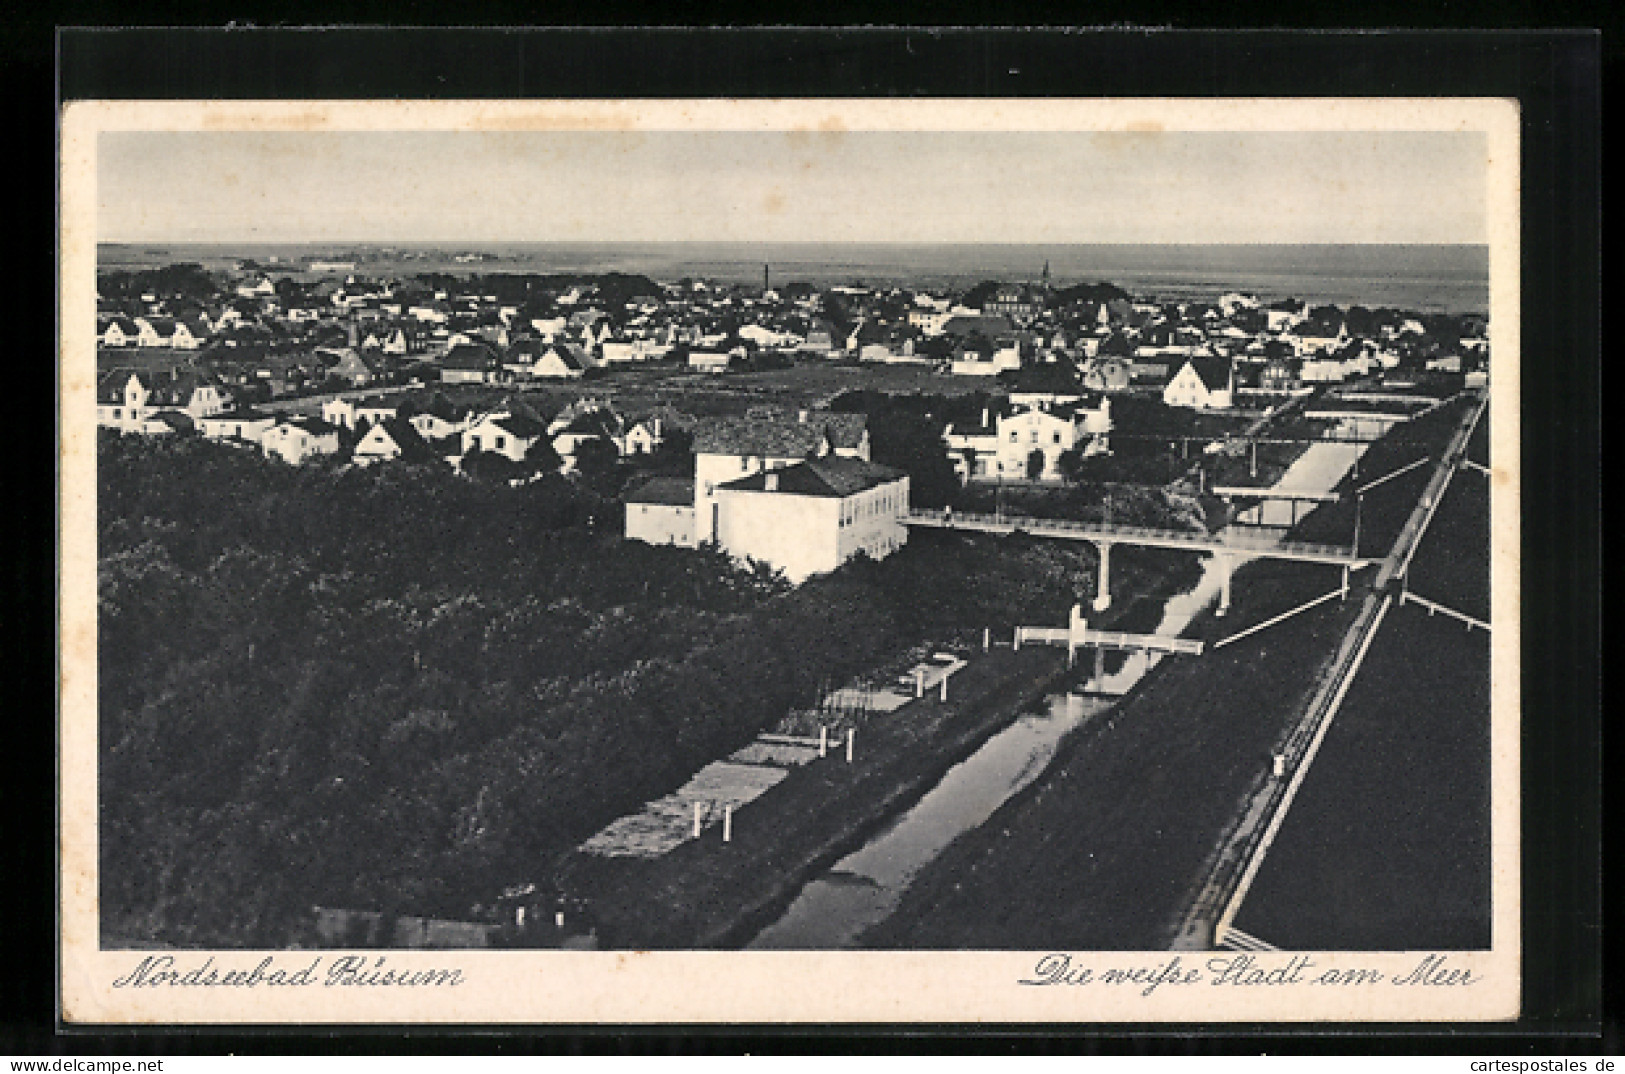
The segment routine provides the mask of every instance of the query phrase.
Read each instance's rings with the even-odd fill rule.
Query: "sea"
[[[982,280],[1039,282],[1047,263],[1053,285],[1111,282],[1138,296],[1162,299],[1209,298],[1235,290],[1268,299],[1295,298],[1319,304],[1360,305],[1430,312],[1488,313],[1489,247],[1478,245],[1311,244],[1299,245],[901,244],[899,243],[537,243],[297,244],[103,243],[98,251],[100,269],[151,267],[194,261],[214,270],[251,258],[271,271],[312,261],[355,261],[363,274],[637,272],[662,283],[689,277],[715,282],[760,285],[765,276],[774,287],[799,280],[815,285],[899,286],[918,289],[966,287]]]

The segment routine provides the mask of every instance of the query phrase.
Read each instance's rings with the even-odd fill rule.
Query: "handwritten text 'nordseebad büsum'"
[[[279,964],[274,956],[265,957],[251,969],[216,966],[213,956],[189,966],[178,965],[174,955],[144,957],[131,972],[111,982],[114,988],[196,987],[203,988],[292,988],[316,986],[333,987],[456,987],[464,982],[460,969],[434,968],[405,969],[388,965],[386,957],[341,956],[336,958],[316,957],[289,967]]]
[[[1293,986],[1368,986],[1385,984],[1402,987],[1465,987],[1478,983],[1483,977],[1448,965],[1447,957],[1431,953],[1406,972],[1390,975],[1367,968],[1331,968],[1315,973],[1316,963],[1307,955],[1293,955],[1283,962],[1273,959],[1263,963],[1253,955],[1241,954],[1209,958],[1201,966],[1185,964],[1179,956],[1155,965],[1100,969],[1075,963],[1070,955],[1055,953],[1040,958],[1031,977],[1016,982],[1021,985],[1038,986],[1063,985],[1140,986],[1140,995],[1149,995],[1163,985],[1174,987],[1193,985],[1252,987]]]

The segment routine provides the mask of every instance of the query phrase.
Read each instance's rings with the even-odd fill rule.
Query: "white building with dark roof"
[[[909,505],[909,477],[903,472],[862,459],[828,455],[757,472],[716,488],[717,543],[735,557],[759,560],[783,571],[792,582],[799,583],[811,575],[833,570],[861,552],[880,560],[907,542],[907,529],[902,520]]]
[[[695,511],[693,482],[681,477],[654,477],[627,493],[625,507],[625,538],[652,544],[695,548]]]
[[[299,465],[313,456],[337,453],[339,448],[338,427],[313,417],[282,417],[263,432],[259,442],[262,450],[268,457],[279,458],[292,465]]]
[[[1233,405],[1234,379],[1234,366],[1228,357],[1188,357],[1169,380],[1163,391],[1163,402],[1170,406],[1198,409],[1227,409]]]
[[[763,414],[715,419],[702,423],[694,430],[696,533],[698,544],[712,539],[715,533],[715,487],[765,469],[784,467],[814,456],[834,455],[869,460],[869,437],[865,415],[804,410],[784,415]]]

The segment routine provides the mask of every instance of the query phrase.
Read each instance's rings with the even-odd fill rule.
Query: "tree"
[[[1044,453],[1041,449],[1034,449],[1028,456],[1026,464],[1026,473],[1029,480],[1037,480],[1041,478],[1046,466],[1046,459]]]
[[[524,457],[524,464],[533,473],[551,474],[557,473],[564,463],[547,436],[540,436],[527,450]]]
[[[581,441],[576,446],[574,452],[575,467],[582,483],[588,488],[603,495],[613,494],[617,479],[619,452],[614,443],[603,437],[595,437]]]
[[[1081,447],[1074,447],[1062,453],[1057,460],[1058,468],[1066,480],[1073,483],[1081,481],[1084,475],[1084,454]]]

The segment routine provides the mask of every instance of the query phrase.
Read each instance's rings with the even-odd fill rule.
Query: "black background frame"
[[[1172,1053],[1353,1051],[1415,1053],[1553,1054],[1620,1051],[1618,1005],[1604,1006],[1602,858],[1605,811],[1601,706],[1601,141],[1602,37],[1590,31],[1355,32],[973,29],[723,30],[253,29],[63,29],[56,36],[56,103],[77,99],[688,97],[1490,96],[1518,99],[1522,115],[1523,867],[1524,1013],[1515,1024],[1451,1026],[1241,1026],[619,1027],[283,1030],[85,1030],[55,1025],[54,931],[19,924],[55,919],[55,839],[44,823],[29,825],[17,874],[41,886],[7,900],[17,908],[7,948],[32,936],[0,980],[0,1052],[61,1054],[594,1052],[652,1054],[833,1051],[1018,1053],[1049,1050]],[[54,546],[37,541],[6,562],[12,597],[43,623],[53,612]],[[38,782],[27,817],[43,820],[55,775],[14,757],[7,773]],[[32,728],[21,748],[37,759],[55,742],[38,705],[25,709]],[[24,371],[36,399],[53,397],[55,381]],[[54,518],[54,489],[46,489],[37,518]],[[54,424],[46,414],[39,433],[54,450]],[[53,230],[37,237],[39,252],[55,247]],[[56,652],[30,651],[50,669]]]

